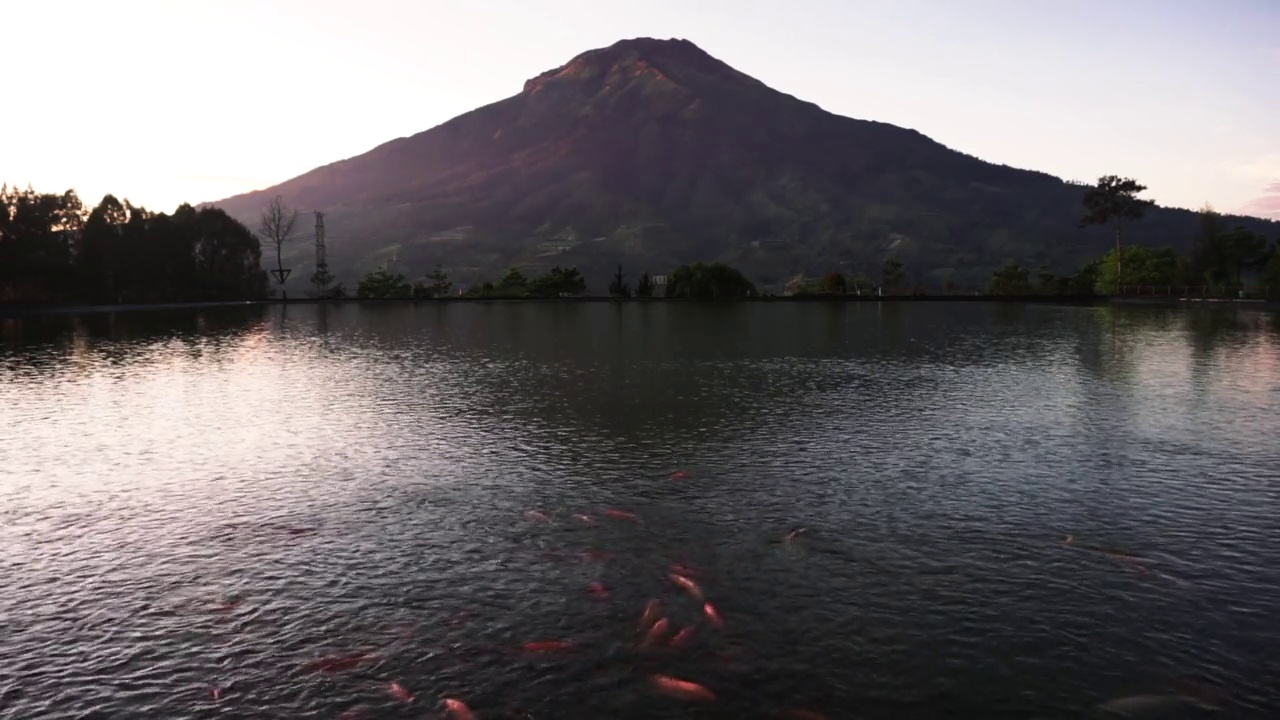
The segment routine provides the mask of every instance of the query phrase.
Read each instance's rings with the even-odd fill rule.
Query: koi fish
[[[641,522],[640,518],[635,514],[630,512],[614,509],[609,509],[605,511],[605,515],[615,519],[638,523]]]
[[[358,705],[344,712],[339,716],[339,720],[360,720],[366,716],[367,708],[363,705]]]
[[[784,544],[789,544],[797,537],[808,530],[802,527],[793,530],[785,536],[784,541],[783,539]]]
[[[668,631],[670,624],[666,618],[661,618],[652,626],[641,643],[641,647],[649,647],[662,642],[667,631]]]
[[[724,622],[713,605],[709,602],[704,604],[704,613],[711,624],[717,628],[723,629],[724,625]]]
[[[683,479],[688,476],[688,472],[684,470],[677,470],[671,474],[670,479],[675,480]]]
[[[596,581],[589,585],[588,590],[593,597],[601,600],[608,599],[610,594],[608,590],[602,582]]]
[[[572,517],[577,520],[585,524],[590,525],[595,525],[595,520],[588,515],[582,514],[573,514]]]
[[[691,701],[710,701],[715,700],[715,694],[705,687],[695,683],[661,675],[652,675],[651,682],[658,692],[674,698]]]
[[[696,599],[700,601],[704,600],[704,595],[701,589],[696,582],[684,576],[672,573],[668,575],[672,581],[686,591]]]
[[[687,645],[694,632],[694,626],[687,626],[679,631],[672,639],[669,644],[673,648],[681,648]]]
[[[401,701],[407,703],[411,703],[415,696],[405,688],[397,681],[393,681],[388,686],[388,691],[392,696]]]
[[[233,610],[241,604],[243,600],[237,599],[233,600],[217,601],[212,609],[216,612],[229,612]]]
[[[212,701],[216,702],[220,701],[223,695],[222,688],[214,687],[209,690],[210,697]]]
[[[638,630],[643,631],[650,627],[660,616],[661,610],[661,605],[660,601],[656,599],[652,599],[647,603],[639,624]]]
[[[588,550],[581,555],[588,560],[597,561],[604,561],[608,556],[608,552],[597,550]]]
[[[310,534],[316,532],[316,528],[310,527],[289,527],[284,530],[290,535],[296,536],[306,534]]]
[[[573,649],[574,645],[572,643],[560,641],[537,641],[535,642],[526,643],[523,647],[525,651],[538,653],[545,652],[567,651]]]
[[[545,514],[537,510],[531,510],[526,513],[526,517],[536,522],[550,522],[550,518]]]
[[[1213,711],[1220,710],[1219,706],[1208,703],[1182,695],[1174,694],[1163,695],[1143,694],[1114,699],[1099,705],[1098,709],[1104,712],[1127,717],[1150,713],[1165,713],[1181,706],[1192,705],[1207,710]]]
[[[460,700],[447,697],[444,701],[446,709],[450,716],[456,720],[474,720],[474,716],[472,712],[466,704]]]

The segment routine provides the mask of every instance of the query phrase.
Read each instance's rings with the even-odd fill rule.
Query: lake
[[[443,697],[461,699],[483,718],[1105,718],[1101,703],[1128,696],[1152,717],[1266,718],[1280,714],[1280,320],[1268,312],[966,303],[746,303],[742,304],[473,303],[382,306],[272,306],[35,317],[0,321],[0,710],[4,718],[445,717]],[[704,685],[715,700],[686,700],[658,692],[653,674]],[[641,613],[656,598],[671,629],[642,648]],[[699,585],[724,626],[670,576],[674,564]],[[387,690],[393,681],[416,697],[407,703]],[[669,635],[686,627],[683,647],[670,648]]]

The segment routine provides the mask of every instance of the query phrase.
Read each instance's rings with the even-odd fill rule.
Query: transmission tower
[[[320,297],[325,298],[327,291],[327,287],[332,278],[329,273],[327,267],[325,240],[324,213],[316,210],[315,215],[315,272],[311,280],[316,286]]]

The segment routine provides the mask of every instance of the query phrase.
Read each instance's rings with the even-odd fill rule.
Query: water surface
[[[441,697],[461,697],[483,718],[767,718],[796,707],[838,718],[1056,718],[1100,716],[1097,704],[1122,695],[1171,693],[1190,684],[1222,709],[1176,704],[1161,717],[1276,717],[1280,701],[1280,322],[1267,313],[968,304],[607,305],[529,303],[143,312],[0,320],[0,717],[334,717],[358,707],[368,717],[442,717]],[[635,626],[647,599],[661,598],[675,627],[697,626],[688,649],[638,652]],[[666,577],[672,562],[693,568],[727,626],[718,631]],[[697,706],[656,695],[645,678],[660,672],[713,689],[718,700]],[[305,662],[373,647],[379,659],[335,675],[304,671]],[[519,647],[543,639],[575,643],[569,654],[528,654]],[[385,692],[393,679],[418,695],[408,706]],[[609,507],[637,513],[642,525],[604,518]],[[1137,563],[1083,546],[1117,548],[1145,559]],[[587,591],[593,581],[608,587],[607,600]]]

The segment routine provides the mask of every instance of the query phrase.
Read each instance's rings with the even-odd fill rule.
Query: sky
[[[1131,175],[1150,187],[1148,196],[1166,205],[1280,217],[1280,0],[771,0],[651,0],[616,4],[599,0],[111,0],[0,2],[0,43],[7,61],[0,116],[0,180],[51,192],[74,188],[90,203],[108,192],[158,211],[263,188],[519,92],[525,80],[591,49],[632,37],[684,38],[766,84],[839,114],[911,127],[950,147],[991,161],[1088,181],[1105,174]]]

